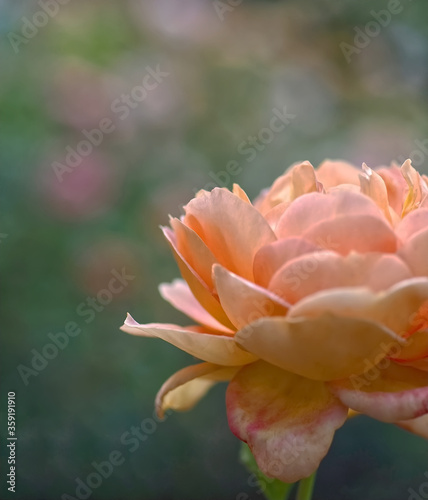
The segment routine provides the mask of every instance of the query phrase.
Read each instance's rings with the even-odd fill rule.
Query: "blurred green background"
[[[137,339],[118,331],[128,310],[141,322],[188,322],[159,298],[157,286],[178,276],[178,270],[158,227],[167,223],[169,213],[176,215],[199,188],[240,183],[252,197],[296,160],[309,160],[315,165],[327,156],[375,166],[412,157],[416,167],[428,174],[428,3],[420,1],[259,1],[169,0],[38,1],[1,0],[0,5],[0,212],[2,372],[1,381],[2,499],[48,500],[76,494],[76,478],[86,479],[94,470],[92,463],[106,461],[113,450],[120,450],[124,460],[92,493],[91,499],[213,499],[262,499],[262,494],[247,471],[237,461],[239,444],[227,427],[223,386],[216,387],[190,414],[172,414],[161,424],[153,416],[153,401],[159,386],[174,372],[195,360],[162,341]],[[396,428],[358,417],[338,432],[331,451],[321,466],[314,498],[318,500],[407,500],[409,487],[418,490],[428,466],[428,443]],[[18,450],[17,494],[7,493],[5,478],[5,412],[7,391],[16,391]],[[38,371],[30,371],[34,350],[40,353],[72,321],[82,330],[61,350]],[[111,119],[109,131],[76,166],[57,174],[71,149],[84,149],[85,133],[99,127],[101,119]],[[120,292],[102,295],[105,305],[87,302],[108,286],[113,270],[123,270],[136,277]],[[258,135],[283,108],[293,117],[280,133]],[[134,452],[121,441],[142,421],[148,433]],[[166,74],[144,91],[136,89],[148,73],[157,69]],[[120,108],[131,93],[137,98]],[[232,164],[240,173],[228,175]]]

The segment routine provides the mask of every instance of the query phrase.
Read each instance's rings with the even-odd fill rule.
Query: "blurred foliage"
[[[427,150],[421,147],[428,138],[428,3],[403,1],[401,11],[347,63],[340,44],[353,44],[357,28],[364,30],[375,12],[388,8],[388,2],[312,1],[243,2],[219,16],[212,0],[73,1],[59,7],[57,13],[15,52],[9,34],[22,35],[23,26],[41,10],[40,2],[0,1],[0,214],[2,361],[2,413],[7,391],[16,391],[18,419],[18,500],[48,500],[75,494],[76,478],[86,479],[94,470],[92,463],[104,461],[114,449],[122,452],[125,460],[92,494],[92,499],[258,499],[261,495],[238,460],[239,443],[228,430],[224,404],[224,387],[219,386],[190,414],[173,414],[161,423],[153,418],[153,401],[158,388],[170,374],[195,360],[165,343],[131,337],[118,331],[128,309],[140,321],[187,322],[159,298],[156,285],[179,274],[158,226],[167,223],[169,213],[176,215],[199,188],[217,183],[239,182],[253,197],[296,160],[310,160],[315,165],[327,156],[375,166],[411,156],[419,169],[428,172]],[[424,480],[428,455],[427,443],[403,431],[362,417],[351,421],[339,431],[327,458],[320,467],[314,499],[401,500]],[[51,163],[64,161],[67,147],[75,148],[105,117],[113,119],[114,131],[59,183]],[[16,368],[20,365],[31,366],[32,350],[41,351],[50,340],[48,334],[59,334],[74,320],[83,331],[25,385]],[[170,75],[121,121],[112,111],[112,103],[141,83],[149,67],[159,66]],[[124,269],[136,277],[86,324],[78,305],[107,287],[113,270]],[[250,161],[238,147],[268,125],[274,110],[285,108],[296,117]],[[121,440],[124,434],[148,419],[155,423],[155,430],[132,454]],[[226,175],[231,160],[241,167],[239,175]],[[0,449],[2,462],[7,449]]]

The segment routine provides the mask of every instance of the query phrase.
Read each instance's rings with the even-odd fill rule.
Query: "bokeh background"
[[[309,160],[315,165],[327,156],[375,166],[412,157],[416,167],[428,174],[428,3],[408,0],[358,2],[334,0],[306,1],[123,0],[26,2],[0,1],[0,182],[1,322],[1,434],[4,439],[6,392],[16,391],[18,422],[18,461],[17,494],[7,493],[4,476],[6,448],[3,438],[1,499],[48,500],[76,494],[76,478],[84,479],[116,449],[125,459],[92,493],[91,499],[180,499],[262,499],[261,492],[237,458],[240,445],[227,428],[223,385],[216,387],[190,414],[172,413],[162,424],[153,418],[153,402],[157,389],[170,374],[195,360],[162,341],[137,339],[118,331],[128,309],[139,322],[162,321],[186,324],[186,319],[161,300],[156,286],[178,276],[176,265],[159,230],[200,188],[239,182],[252,197],[296,160]],[[401,500],[409,498],[409,488],[419,489],[428,468],[428,443],[397,428],[358,417],[338,432],[330,453],[321,466],[314,498],[318,500]],[[18,366],[31,368],[32,357],[73,320],[82,331],[42,369],[22,378]],[[110,118],[110,130],[93,150],[69,171],[58,174],[58,164],[85,139],[84,132],[99,128],[101,120]],[[106,288],[115,269],[136,277],[102,306],[86,302]],[[117,108],[147,74],[149,68],[166,73],[141,101]],[[248,145],[283,107],[291,117],[283,130]],[[144,421],[145,439],[133,453],[122,443],[123,435]],[[254,155],[244,148],[258,146]],[[237,174],[226,173],[231,164]]]

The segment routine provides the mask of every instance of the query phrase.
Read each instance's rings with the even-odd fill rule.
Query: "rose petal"
[[[220,323],[205,310],[197,300],[191,291],[187,283],[183,280],[177,279],[170,284],[164,283],[159,286],[159,289],[161,296],[178,310],[182,312],[197,322],[211,329],[226,333],[232,333],[234,332]]]
[[[333,252],[324,251],[309,253],[289,261],[276,272],[269,285],[269,289],[287,301],[293,304],[307,296],[320,291],[339,287],[366,286],[374,291],[384,290],[401,281],[411,278],[412,274],[407,266],[400,258],[395,255],[375,253],[359,254],[353,252],[345,257]]]
[[[376,216],[368,215],[358,215],[341,215],[337,216],[333,219],[324,220],[316,224],[311,226],[308,230],[303,232],[302,237],[314,243],[327,250],[333,250],[344,255],[354,251],[361,253],[372,252],[379,252],[392,253],[396,251],[397,247],[397,239],[394,232],[388,223]]]
[[[352,184],[359,185],[359,177],[361,170],[349,163],[342,161],[330,160],[326,160],[316,169],[316,174],[317,178],[327,190],[340,184]]]
[[[428,228],[415,233],[415,235],[405,242],[403,246],[399,249],[398,253],[403,260],[407,263],[415,276],[421,276],[428,277]]]
[[[424,415],[415,419],[407,420],[399,422],[396,424],[408,431],[418,435],[428,440],[428,415]]]
[[[381,176],[385,183],[387,189],[389,204],[394,211],[398,214],[401,215],[403,205],[403,201],[405,197],[405,193],[407,189],[407,185],[402,175],[400,168],[396,165],[392,165],[391,167],[377,169],[377,173]]]
[[[278,237],[282,238],[294,236],[301,236],[313,226],[327,220],[334,220],[338,217],[363,215],[377,217],[382,223],[384,219],[381,212],[374,202],[367,196],[349,191],[336,190],[327,195],[319,193],[310,193],[295,200],[284,213],[279,222],[277,228],[276,233]]]
[[[428,413],[428,374],[416,369],[391,363],[387,368],[379,369],[375,379],[367,379],[365,384],[360,384],[357,390],[353,380],[340,380],[329,382],[329,386],[333,393],[346,405],[356,411],[385,422],[394,422],[416,418]]]
[[[263,246],[276,240],[275,235],[260,213],[252,206],[225,189],[215,188],[211,193],[205,192],[191,201],[185,208],[186,214],[183,222],[198,234],[212,252],[220,264],[235,273],[249,280],[253,280],[253,259],[256,252]]]
[[[288,314],[288,318],[297,318],[301,317],[314,318],[326,313],[330,313],[339,316],[357,318],[364,318],[381,324],[403,337],[407,337],[409,333],[414,331],[415,326],[422,328],[417,313],[426,303],[428,299],[428,278],[412,278],[412,279],[401,282],[384,292],[378,293],[372,292],[366,288],[350,288],[336,289],[319,292],[303,299],[291,308]]]
[[[205,333],[200,329],[194,328],[186,328],[175,325],[149,324],[143,325],[138,323],[128,314],[124,324],[121,328],[122,331],[134,335],[159,338],[202,360],[221,365],[232,366],[242,365],[254,361],[256,357],[240,348],[233,338],[228,336]]]
[[[238,184],[234,183],[233,186],[233,194],[238,197],[245,202],[251,205],[251,202],[248,196],[244,190]]]
[[[162,419],[166,410],[171,409],[178,411],[187,411],[194,407],[205,394],[218,382],[230,380],[236,374],[240,367],[225,367],[209,363],[203,363],[186,367],[172,375],[162,386],[157,395],[155,404],[157,415]]]
[[[289,308],[288,304],[271,292],[230,272],[221,266],[217,264],[214,268],[215,280],[217,289],[222,306],[233,324],[239,329],[261,317],[270,316],[285,316]]]
[[[256,253],[254,260],[254,274],[255,282],[264,287],[267,288],[274,274],[287,262],[295,258],[308,253],[313,252],[320,248],[316,245],[301,238],[293,237],[279,240],[263,247]]]
[[[179,268],[182,276],[188,284],[193,294],[203,308],[207,310],[211,316],[228,328],[233,328],[233,326],[223,310],[218,300],[213,295],[201,278],[189,264],[184,257],[179,251],[177,247],[177,242],[175,233],[169,228],[163,228],[163,231],[165,236],[170,245]]]
[[[311,379],[324,381],[345,378],[365,371],[367,362],[380,360],[388,354],[388,350],[382,349],[383,344],[392,342],[401,344],[405,342],[392,332],[375,323],[361,319],[338,317],[328,314],[312,319],[264,318],[254,322],[235,334],[235,340],[248,351],[268,362],[283,369]]]
[[[405,217],[399,223],[394,230],[403,243],[407,242],[411,237],[420,231],[428,229],[428,208],[421,208],[411,212]]]
[[[361,192],[372,199],[382,211],[388,221],[392,224],[392,220],[389,206],[387,189],[384,181],[381,176],[371,169],[363,162],[363,173],[360,177],[361,188]]]
[[[268,476],[277,478],[285,482],[292,483],[308,476],[316,470],[331,445],[335,430],[343,425],[347,418],[348,409],[328,391],[324,383],[309,380],[284,371],[263,362],[256,362],[240,370],[230,383],[227,390],[226,401],[229,425],[233,433],[240,439],[248,444],[262,472]]]

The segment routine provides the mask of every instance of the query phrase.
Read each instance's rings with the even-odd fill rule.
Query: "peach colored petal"
[[[234,274],[219,265],[214,266],[215,281],[221,304],[231,321],[238,329],[242,328],[257,319],[267,316],[285,316],[290,306],[279,297],[265,289]]]
[[[352,184],[359,185],[359,176],[361,172],[358,168],[344,161],[330,160],[325,160],[316,170],[316,174],[317,178],[327,190],[340,184]]]
[[[245,202],[225,189],[215,188],[211,193],[205,192],[200,196],[194,199],[185,207],[186,215],[183,222],[196,232],[211,250],[220,264],[246,279],[253,280],[253,259],[256,252],[263,246],[276,240],[275,235],[260,213],[251,205]]]
[[[211,251],[197,234],[191,229],[184,224],[177,218],[171,218],[170,223],[175,235],[176,247],[178,251],[183,257],[189,267],[193,269],[196,273],[207,286],[210,291],[213,291],[212,272],[212,267],[217,261]]]
[[[159,338],[200,359],[206,361],[216,364],[230,366],[236,366],[249,363],[258,358],[240,348],[233,338],[228,336],[205,333],[200,329],[181,327],[176,325],[150,324],[139,324],[128,314],[124,324],[121,328],[122,331],[133,335]]]
[[[209,314],[222,324],[228,328],[234,328],[221,306],[219,302],[208,288],[206,284],[202,279],[190,265],[179,251],[177,247],[176,234],[169,228],[162,228],[165,236],[172,250],[182,276],[188,284],[193,294],[203,308],[207,310]]]
[[[332,392],[347,406],[371,417],[386,422],[394,422],[416,418],[428,413],[428,374],[416,369],[391,363],[387,368],[379,369],[377,378],[373,380],[368,380],[366,385],[355,388],[351,379],[333,381],[328,384]]]
[[[277,226],[278,223],[285,211],[287,210],[291,203],[290,201],[286,201],[279,204],[272,208],[264,214],[265,219],[273,231],[276,232]]]
[[[164,283],[159,286],[159,289],[161,296],[178,310],[182,312],[197,322],[211,329],[226,333],[232,334],[234,332],[220,323],[205,310],[197,300],[191,291],[187,283],[183,280],[177,279],[170,284],[168,283]]]
[[[308,162],[304,162],[297,165],[292,169],[292,190],[291,201],[305,194],[312,192],[323,192],[323,187],[317,180],[313,166]]]
[[[428,440],[428,415],[424,415],[415,419],[401,421],[396,424],[408,431],[418,435]]]
[[[422,331],[417,331],[411,335],[406,346],[403,346],[399,353],[395,356],[392,357],[393,360],[398,362],[415,361],[420,360],[424,358],[428,359],[428,330],[420,330]]]
[[[401,167],[401,172],[408,186],[408,192],[403,204],[402,217],[403,217],[416,208],[420,205],[423,198],[425,194],[424,189],[423,182],[419,174],[412,166],[410,160],[407,160]]]
[[[371,169],[363,162],[363,173],[360,177],[361,188],[361,192],[371,198],[383,212],[387,220],[392,224],[392,220],[389,206],[387,189],[384,181],[381,176]]]
[[[401,215],[407,187],[406,183],[399,167],[395,165],[389,167],[376,169],[377,173],[381,176],[385,183],[387,189],[389,205],[397,214]]]
[[[423,230],[428,229],[428,208],[421,208],[411,212],[399,222],[395,229],[395,231],[399,239],[404,243],[417,233]]]
[[[428,227],[418,232],[403,244],[403,246],[399,249],[398,253],[401,257],[409,266],[415,276],[421,276],[428,277]]]
[[[171,409],[178,411],[187,411],[194,407],[216,383],[230,380],[238,372],[241,367],[226,367],[217,365],[210,363],[200,363],[202,364],[193,365],[186,367],[172,375],[162,386],[157,395],[155,404],[157,415],[162,419],[166,410]]]
[[[309,380],[287,372],[262,362],[257,362],[241,369],[228,386],[226,397],[227,413],[230,428],[237,437],[248,444],[262,472],[268,476],[277,478],[285,482],[292,483],[309,476],[316,470],[329,449],[336,429],[342,426],[347,418],[348,409],[335,397],[329,392],[324,383]]]
[[[384,218],[382,213],[374,202],[369,198],[363,194],[340,190],[336,190],[328,194],[314,193],[310,193],[295,200],[284,213],[279,222],[277,228],[276,233],[278,237],[282,238],[294,236],[300,236],[307,231],[313,226],[327,220],[334,220],[339,216],[343,216],[347,215],[352,216],[363,215],[376,217],[383,222]]]
[[[329,290],[316,293],[303,299],[291,308],[288,314],[288,318],[315,318],[325,313],[329,313],[343,317],[362,318],[379,323],[403,337],[407,337],[409,332],[413,332],[416,324],[420,329],[421,324],[416,314],[428,299],[428,278],[412,278],[412,279],[401,282],[386,291],[378,293],[373,292],[366,288],[355,287]]]
[[[360,254],[353,252],[345,257],[334,252],[324,251],[306,254],[289,261],[279,269],[273,277],[268,288],[288,302],[293,304],[307,296],[320,291],[339,287],[366,286],[374,291],[384,290],[401,281],[411,278],[412,274],[406,264],[397,255],[374,253]]]
[[[238,184],[234,183],[233,186],[233,194],[238,197],[245,202],[249,203],[251,206],[251,202],[247,194],[246,193]]]
[[[315,380],[324,381],[345,378],[354,374],[357,375],[365,371],[367,361],[380,360],[390,352],[382,348],[383,344],[399,343],[403,344],[404,340],[382,326],[364,319],[337,317],[330,314],[325,314],[314,319],[264,318],[254,322],[238,332],[235,336],[236,342],[261,359],[290,372]]]
[[[287,262],[301,255],[318,250],[318,246],[299,237],[292,237],[290,238],[282,239],[261,248],[256,254],[254,260],[254,276],[256,283],[264,287],[267,287],[274,274]]]
[[[397,247],[397,239],[393,230],[388,224],[376,216],[368,215],[342,215],[328,220],[324,220],[310,227],[307,231],[303,232],[302,237],[326,249],[333,250],[344,255],[352,251],[363,253],[370,252],[380,252],[391,253],[396,251]]]

